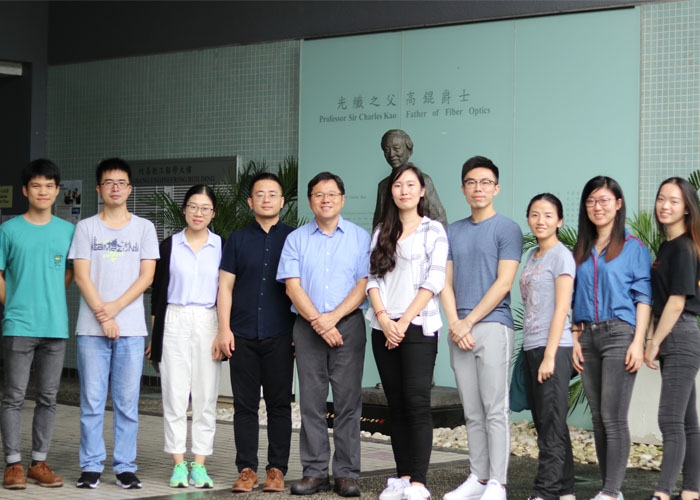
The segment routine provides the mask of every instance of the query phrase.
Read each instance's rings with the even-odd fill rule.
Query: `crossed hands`
[[[465,317],[464,319],[455,321],[449,325],[448,330],[451,339],[461,350],[472,350],[476,344],[471,332],[472,332],[472,325],[467,322]]]
[[[323,313],[310,318],[310,323],[315,332],[319,334],[330,347],[337,347],[343,345],[343,339],[341,334],[336,327],[338,321],[335,317],[334,313],[330,312],[331,313]]]
[[[384,313],[378,320],[386,339],[385,343],[385,347],[389,349],[393,349],[397,347],[405,337],[405,333],[410,323],[402,318],[395,321],[391,319]]]
[[[101,325],[104,335],[108,338],[115,340],[119,338],[120,334],[119,326],[114,319],[120,310],[118,306],[115,302],[105,302],[97,305],[93,310],[94,316]]]

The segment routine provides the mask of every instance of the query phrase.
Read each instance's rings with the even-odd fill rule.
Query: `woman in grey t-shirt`
[[[527,220],[531,231],[537,239],[538,245],[528,253],[520,279],[520,285],[524,308],[523,335],[523,347],[525,351],[527,391],[538,436],[539,456],[539,465],[530,500],[557,498],[574,499],[573,459],[569,433],[566,420],[568,409],[568,388],[572,367],[572,341],[569,315],[575,270],[575,264],[572,254],[558,239],[558,229],[563,225],[563,211],[561,201],[552,194],[544,193],[535,196],[530,202],[527,209]]]

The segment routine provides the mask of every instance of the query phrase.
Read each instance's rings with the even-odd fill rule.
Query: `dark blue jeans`
[[[558,500],[560,496],[574,493],[574,464],[569,431],[567,423],[568,405],[568,389],[572,371],[572,347],[559,347],[556,353],[554,375],[540,384],[537,379],[539,366],[543,360],[545,348],[541,347],[525,351],[527,393],[532,405],[532,414],[538,436],[539,462],[537,475],[534,481],[533,496],[540,497],[544,500]]]
[[[292,428],[291,406],[294,356],[291,333],[280,337],[257,340],[247,339],[239,336],[235,337],[235,349],[229,361],[231,382],[234,401],[234,432],[236,448],[236,464],[239,472],[246,467],[258,471],[259,417],[260,388],[262,387],[266,407],[268,444],[267,457],[267,468],[276,468],[286,474],[288,466]]]
[[[659,355],[662,378],[662,383],[658,417],[658,421],[663,437],[663,457],[657,489],[671,495],[682,466],[683,472],[683,490],[698,491],[700,484],[700,429],[696,407],[696,388],[695,381],[700,365],[700,333],[695,315],[684,313],[659,348]]]
[[[628,423],[628,412],[635,380],[637,373],[629,373],[625,368],[625,356],[634,336],[634,326],[615,318],[604,322],[586,324],[580,340],[584,358],[584,369],[582,376],[585,393],[589,403],[593,422],[596,451],[603,482],[603,494],[614,497],[618,497],[624,477],[630,450],[630,435]]]
[[[423,336],[422,326],[410,325],[402,342],[395,349],[386,349],[385,344],[386,338],[381,330],[372,329],[372,348],[384,391],[389,405],[391,429],[391,443],[399,477],[410,476],[412,481],[425,484],[432,447],[433,427],[430,403],[432,379],[437,351],[437,335],[432,337]]]

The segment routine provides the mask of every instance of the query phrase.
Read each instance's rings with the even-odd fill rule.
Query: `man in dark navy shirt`
[[[293,371],[292,327],[296,316],[290,310],[291,303],[285,292],[285,285],[275,280],[281,252],[286,238],[293,228],[280,221],[279,215],[284,203],[282,186],[278,177],[270,173],[260,173],[251,180],[248,203],[255,215],[255,222],[248,226],[231,234],[225,244],[220,267],[218,302],[219,332],[212,347],[214,357],[224,356],[230,358],[230,372],[234,403],[234,428],[236,451],[236,465],[240,474],[232,488],[232,492],[248,492],[258,485],[258,415],[260,391],[262,385],[268,418],[268,451],[266,475],[263,491],[284,491],[284,475],[287,471],[290,450],[291,428],[291,394]]]

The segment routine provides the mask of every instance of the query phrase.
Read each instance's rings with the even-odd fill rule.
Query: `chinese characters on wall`
[[[334,104],[334,109],[328,113],[319,115],[319,123],[342,123],[366,121],[406,119],[451,118],[475,118],[489,115],[492,111],[490,106],[475,102],[470,91],[464,88],[458,89],[443,88],[439,90],[426,89],[422,90],[408,90],[403,95],[393,92],[385,95],[371,94],[339,95]]]

